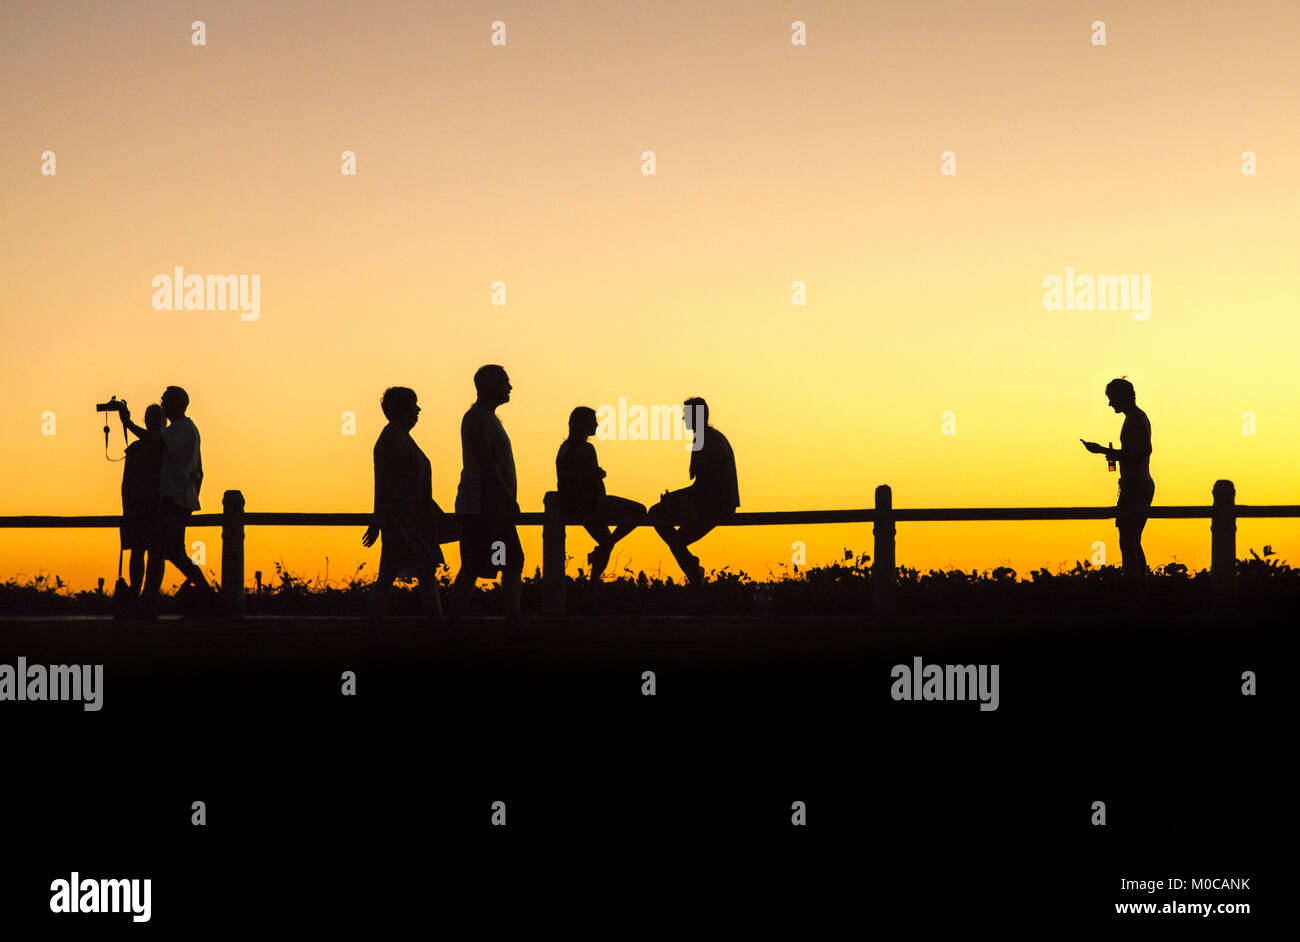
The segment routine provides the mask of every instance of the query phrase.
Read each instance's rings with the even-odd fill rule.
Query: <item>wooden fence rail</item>
[[[889,485],[876,487],[874,507],[866,509],[750,512],[736,513],[724,526],[756,526],[873,523],[874,551],[872,562],[873,612],[889,616],[897,612],[896,523],[922,522],[1040,520],[1102,520],[1115,518],[1115,507],[894,509]],[[1235,604],[1236,519],[1244,518],[1300,518],[1300,505],[1236,505],[1233,482],[1220,479],[1212,488],[1213,503],[1208,506],[1167,506],[1150,508],[1150,518],[1211,520],[1211,582],[1213,605],[1220,611],[1230,610]],[[236,613],[242,615],[244,598],[244,527],[249,526],[367,526],[373,517],[367,513],[247,512],[242,491],[230,490],[223,495],[223,513],[194,514],[189,521],[189,527],[222,527],[221,585]],[[578,524],[561,513],[555,491],[545,494],[543,512],[522,513],[517,522],[523,526],[543,526],[543,611],[549,615],[562,615],[565,610],[566,527]],[[120,515],[89,516],[0,516],[0,528],[108,528],[120,526]]]

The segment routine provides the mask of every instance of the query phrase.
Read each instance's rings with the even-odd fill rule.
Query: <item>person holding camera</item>
[[[145,570],[146,553],[151,553],[156,543],[160,517],[161,472],[164,450],[161,434],[164,423],[163,407],[155,403],[148,406],[144,412],[145,426],[141,428],[131,423],[126,404],[123,400],[117,410],[124,428],[135,431],[137,439],[124,450],[124,469],[121,490],[123,511],[120,531],[122,551],[130,551],[128,567],[129,583],[124,586],[120,579],[115,594],[115,603],[131,608],[138,602]]]
[[[141,602],[144,617],[155,616],[166,561],[172,562],[195,588],[208,598],[215,595],[200,569],[187,555],[185,543],[185,530],[191,514],[201,508],[198,497],[203,477],[199,433],[194,423],[186,414],[190,398],[185,390],[177,386],[168,386],[161,396],[162,411],[169,423],[158,432],[163,448],[159,493],[159,514],[155,545],[149,553]],[[121,415],[125,426],[143,439],[148,432],[131,423],[129,412],[123,404]]]

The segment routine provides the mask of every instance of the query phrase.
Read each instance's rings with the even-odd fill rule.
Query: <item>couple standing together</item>
[[[382,535],[380,568],[369,599],[369,619],[375,627],[384,615],[391,586],[399,575],[414,574],[420,582],[423,613],[439,620],[443,619],[436,586],[436,570],[445,563],[440,543],[460,540],[461,566],[453,584],[450,603],[452,620],[460,616],[477,579],[501,575],[506,619],[521,624],[520,595],[524,557],[516,527],[519,511],[515,465],[509,438],[495,410],[510,400],[511,385],[504,367],[487,364],[474,373],[476,399],[461,421],[463,468],[455,501],[456,528],[432,498],[431,463],[410,435],[421,411],[414,391],[402,386],[387,389],[380,403],[388,422],[374,446],[375,494],[373,520],[361,540],[368,548]],[[566,518],[585,527],[598,544],[589,557],[593,579],[599,578],[616,543],[645,521],[653,524],[692,583],[703,581],[703,568],[688,547],[733,513],[739,504],[734,454],[722,433],[708,425],[708,405],[698,397],[685,402],[684,423],[697,437],[690,464],[691,487],[669,492],[648,512],[642,504],[605,494],[604,472],[588,439],[598,430],[595,412],[586,406],[574,409],[569,420],[569,436],[560,447],[556,461],[559,495]]]
[[[190,516],[200,508],[199,493],[203,478],[199,431],[187,414],[189,395],[180,386],[167,386],[158,403],[150,404],[144,411],[145,426],[135,424],[125,401],[121,402],[117,411],[123,426],[138,438],[126,448],[122,489],[123,511],[121,530],[122,551],[130,551],[129,585],[120,578],[114,594],[120,614],[134,613],[146,618],[156,618],[161,585],[167,560],[177,567],[200,597],[210,602],[216,596],[200,569],[186,552],[185,533]]]

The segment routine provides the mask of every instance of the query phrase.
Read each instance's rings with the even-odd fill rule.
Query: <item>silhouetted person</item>
[[[413,575],[419,580],[424,614],[439,623],[442,619],[436,577],[437,568],[445,563],[438,539],[438,528],[441,511],[432,497],[431,463],[410,435],[421,411],[414,391],[405,387],[390,387],[382,395],[381,408],[389,422],[380,433],[373,450],[375,491],[372,521],[362,538],[363,545],[369,548],[382,533],[381,554],[378,572],[368,600],[368,615],[372,630],[378,628],[384,615],[393,582],[399,576]]]
[[[161,432],[165,422],[161,405],[151,403],[144,412],[145,426],[141,428],[130,421],[129,411],[124,401],[118,414],[125,428],[134,431],[138,439],[126,448],[122,486],[123,515],[121,529],[121,546],[124,551],[130,550],[128,594],[120,602],[132,607],[138,602],[145,570],[145,559],[159,540],[161,475],[164,447]]]
[[[160,431],[164,450],[160,480],[160,510],[157,543],[149,554],[142,597],[143,614],[149,617],[155,614],[166,561],[172,562],[193,586],[206,596],[214,594],[198,566],[187,556],[184,531],[192,513],[200,509],[198,496],[203,477],[199,431],[186,413],[190,399],[185,390],[177,386],[169,386],[163,392],[160,403],[169,424]]]
[[[694,483],[686,488],[674,491],[665,491],[659,502],[649,510],[649,520],[668,546],[688,579],[695,584],[703,583],[704,571],[697,557],[686,548],[733,515],[739,504],[737,475],[733,451],[724,435],[708,423],[708,406],[702,398],[695,397],[685,401],[683,421],[693,436],[689,473]]]
[[[1087,450],[1119,463],[1118,497],[1116,511],[1116,523],[1119,533],[1123,572],[1130,585],[1146,589],[1148,570],[1140,539],[1153,501],[1154,482],[1150,475],[1149,462],[1152,451],[1151,428],[1147,414],[1136,405],[1134,388],[1128,380],[1120,378],[1110,381],[1105,390],[1109,404],[1115,412],[1124,414],[1120,449],[1110,449],[1093,442],[1082,441]]]
[[[563,512],[581,523],[598,544],[588,556],[591,582],[600,580],[615,544],[646,521],[646,507],[632,500],[606,494],[604,483],[606,472],[599,467],[595,448],[587,439],[597,431],[598,423],[594,409],[580,406],[574,409],[569,418],[569,435],[561,445],[556,457],[557,487]],[[612,520],[616,528],[611,532],[607,526]]]
[[[524,558],[516,527],[519,512],[516,473],[510,440],[494,410],[510,400],[511,386],[505,369],[498,365],[484,365],[473,375],[477,398],[462,418],[461,433],[463,466],[454,510],[461,525],[461,565],[453,586],[451,604],[452,619],[459,617],[478,578],[492,578],[500,571],[506,616],[513,624],[521,624],[520,597]]]

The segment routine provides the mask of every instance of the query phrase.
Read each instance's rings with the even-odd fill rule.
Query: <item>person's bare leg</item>
[[[685,526],[679,528],[663,522],[654,523],[654,528],[658,534],[668,547],[679,566],[691,581],[695,581],[699,560],[690,553],[680,535]]]
[[[675,536],[678,546],[673,552],[688,579],[695,584],[703,584],[705,574],[698,557],[688,550],[689,545],[699,540],[714,528],[714,523],[699,521],[694,521],[681,525]]]
[[[386,563],[381,555],[380,565],[368,599],[367,613],[368,617],[368,627],[372,634],[378,631],[386,614],[390,594],[395,575],[391,564]]]
[[[684,509],[679,506],[674,511],[665,506],[665,501],[661,501],[648,510],[647,518],[649,523],[667,546],[689,581],[696,582],[701,578],[702,572],[697,559],[687,548],[688,542],[693,541],[685,539],[689,534],[687,525],[675,526],[676,520],[681,518]],[[677,505],[682,502],[678,498]]]
[[[685,527],[680,528],[664,522],[654,524],[654,529],[668,547],[674,558],[685,573],[691,571],[695,562],[698,562],[688,549],[685,542],[681,539],[680,534]]]
[[[216,614],[215,607],[218,597],[216,592],[206,579],[200,567],[196,564],[181,550],[174,556],[170,560],[183,574],[187,580],[197,592],[196,600],[199,606],[191,610],[196,614]]]
[[[141,597],[141,614],[148,619],[157,614],[159,596],[164,575],[165,565],[165,553],[157,546],[148,551],[144,585]]]
[[[205,592],[213,592],[211,588],[199,567],[180,549],[168,555],[167,559],[177,567],[188,581],[194,584],[195,588]]]
[[[128,568],[129,574],[129,587],[132,599],[138,598],[141,591],[145,569],[145,550],[138,547],[131,550]]]
[[[1144,551],[1141,544],[1142,533],[1144,529],[1146,520],[1143,520],[1136,525],[1133,541],[1133,545],[1138,566],[1138,576],[1140,584],[1145,587],[1148,581],[1149,571]]]
[[[438,590],[437,577],[437,566],[419,573],[419,579],[422,607],[422,613],[433,625],[440,626],[444,623]]]
[[[589,557],[592,581],[597,581],[601,578],[610,558],[614,546],[640,526],[647,522],[647,512],[645,506],[624,498],[606,496],[601,504],[602,523],[599,529],[605,531],[604,522],[612,519],[616,528],[611,532],[606,532],[605,540],[598,540],[598,547]],[[587,530],[595,536],[596,531],[592,525],[587,525]]]
[[[1120,528],[1121,568],[1130,603],[1136,604],[1141,603],[1146,584],[1145,571],[1146,566],[1145,557],[1140,546],[1140,535],[1143,523],[1126,520]]]
[[[644,505],[624,498],[614,497],[607,497],[606,502],[611,512],[610,517],[616,525],[614,530],[610,537],[610,543],[614,544],[629,535],[639,527],[647,522],[647,511]]]
[[[627,523],[618,525],[610,536],[610,543],[613,544],[618,542],[633,532],[638,528],[638,524],[632,523],[630,524]]]
[[[1132,592],[1135,604],[1145,606],[1149,601],[1149,571],[1144,551],[1141,544],[1141,537],[1145,524],[1145,519],[1140,519],[1134,524],[1131,545],[1131,550],[1136,568],[1134,586]]]
[[[596,543],[595,547],[588,555],[589,573],[588,578],[590,582],[599,582],[609,560],[614,541],[607,526],[594,521],[584,522],[583,526]]]
[[[669,514],[662,501],[652,506],[647,512],[647,522],[665,542],[669,543],[671,538],[675,533],[675,528]]]
[[[502,571],[502,586],[506,618],[511,624],[518,625],[524,623],[520,604],[522,588],[522,570],[518,569]]]
[[[449,604],[450,616],[453,621],[459,619],[463,613],[469,598],[475,586],[476,578],[472,573],[468,565],[463,560],[461,566],[453,583]]]

